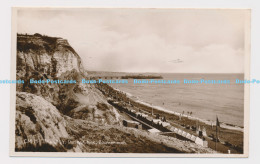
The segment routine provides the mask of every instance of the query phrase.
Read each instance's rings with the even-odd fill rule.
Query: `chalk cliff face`
[[[75,145],[71,145],[68,149],[65,144],[60,144],[62,140],[67,140],[74,137],[72,133],[68,134],[68,128],[70,133],[74,123],[73,118],[91,121],[100,125],[111,124],[119,124],[114,110],[108,103],[102,93],[93,86],[88,84],[82,84],[80,79],[86,78],[87,74],[82,65],[81,58],[69,44],[67,40],[60,38],[44,36],[39,34],[31,35],[21,35],[17,34],[17,60],[16,79],[24,80],[24,84],[17,84],[16,111],[16,151],[34,150],[41,151],[82,151]],[[75,84],[58,84],[54,83],[44,84],[34,84],[30,83],[30,79],[39,80],[76,80]],[[29,140],[36,140],[36,142],[24,143]],[[71,122],[72,126],[68,127],[68,119]]]
[[[81,60],[79,56],[69,44],[67,40],[60,38],[42,36],[38,34],[34,35],[18,35],[17,40],[17,73],[18,77],[24,77],[28,71],[36,71],[51,75],[51,77],[59,77],[65,72],[74,70],[83,75],[87,75],[83,68]]]
[[[118,126],[122,120],[121,115],[111,106],[107,103],[106,98],[93,84],[83,84],[80,82],[82,78],[86,78],[87,74],[84,70],[80,57],[65,39],[54,37],[43,36],[39,34],[31,35],[21,35],[17,34],[17,61],[16,76],[17,80],[24,80],[25,84],[17,84],[16,95],[15,151],[27,151],[37,152],[41,151],[48,152],[61,151],[78,152],[101,152],[106,153],[110,152],[114,153],[123,152],[137,153],[148,152],[158,152],[159,149],[162,152],[190,152],[209,151],[200,148],[195,151],[193,147],[188,149],[185,145],[186,142],[181,142],[176,139],[170,141],[165,137],[151,136],[150,133]],[[78,83],[70,84],[31,84],[29,79],[40,80],[76,80]],[[120,143],[119,145],[101,144],[95,144],[100,142],[109,143]],[[173,143],[170,147],[166,143]]]
[[[87,74],[82,65],[81,60],[79,56],[75,51],[69,44],[67,40],[61,38],[53,37],[43,36],[39,34],[33,35],[17,35],[17,79],[21,79],[26,82],[22,85],[17,85],[17,91],[27,92],[32,93],[36,95],[41,96],[54,105],[62,112],[66,113],[68,111],[76,107],[78,103],[75,95],[73,89],[79,84],[34,84],[30,83],[30,79],[39,80],[48,80],[46,79],[55,80],[72,80],[81,81],[79,80],[87,75]]]
[[[100,103],[107,104],[105,97],[93,85],[80,83],[82,78],[86,78],[87,74],[82,65],[81,59],[74,49],[69,44],[67,40],[61,38],[44,36],[39,34],[29,35],[17,35],[17,79],[22,79],[26,83],[17,85],[17,91],[31,93],[42,97],[46,100],[54,105],[58,110],[64,114],[72,113],[73,109],[83,105],[88,106],[95,106]],[[78,83],[72,84],[58,84],[52,83],[46,84],[36,84],[30,83],[30,79],[39,80],[74,80]]]

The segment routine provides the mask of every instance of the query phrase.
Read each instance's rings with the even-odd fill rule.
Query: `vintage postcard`
[[[12,50],[11,87],[10,156],[75,157],[248,157],[249,132],[250,28],[250,9],[204,9],[158,8],[58,8],[12,7]]]

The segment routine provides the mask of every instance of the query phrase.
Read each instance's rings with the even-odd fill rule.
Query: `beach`
[[[223,125],[228,127],[242,130],[244,123],[244,91],[243,84],[235,84],[235,79],[243,79],[244,74],[161,74],[165,80],[179,80],[180,84],[152,84],[148,83],[138,84],[133,84],[134,79],[129,79],[127,84],[109,84],[114,88],[124,92],[134,100],[164,111],[171,113],[182,113],[187,114],[192,112],[191,116],[204,122],[210,124],[215,121],[217,115]],[[204,79],[230,80],[230,84],[184,84],[183,79],[198,80],[203,78]]]
[[[214,122],[205,121],[205,120],[188,115],[172,111],[166,110],[162,108],[154,106],[150,104],[131,99],[132,95],[119,90],[108,86],[107,84],[103,84],[100,88],[103,94],[113,99],[119,104],[114,107],[120,110],[123,108],[147,114],[151,117],[158,115],[162,118],[165,117],[167,122],[171,124],[174,127],[182,130],[194,135],[197,135],[193,128],[197,129],[205,129],[206,134],[204,136],[208,143],[208,145],[211,149],[216,150],[222,153],[226,153],[230,151],[234,154],[238,154],[243,153],[244,135],[243,128],[238,126],[232,125],[228,125],[225,123],[221,123],[217,129],[216,126],[216,121]],[[216,135],[219,141],[215,143]],[[114,103],[110,104],[114,105]]]

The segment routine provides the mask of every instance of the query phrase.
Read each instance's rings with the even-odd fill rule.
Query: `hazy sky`
[[[244,72],[244,33],[245,29],[244,24],[246,19],[244,10],[195,10],[187,9],[185,10],[161,9],[64,9],[47,10],[39,9],[35,10],[21,9],[18,12],[18,32],[32,34],[36,33],[65,38],[82,58],[85,69],[99,71],[134,72],[159,72],[212,73],[240,73]]]

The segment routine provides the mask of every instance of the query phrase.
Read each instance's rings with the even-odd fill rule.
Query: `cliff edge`
[[[191,147],[185,142],[177,139],[151,134],[146,131],[123,127],[121,121],[121,115],[108,103],[106,97],[93,85],[80,83],[81,79],[88,76],[82,64],[80,56],[76,52],[70,45],[67,40],[57,37],[44,36],[39,34],[29,35],[17,34],[17,55],[16,80],[24,80],[24,84],[16,84],[16,96],[15,151],[46,152],[100,152],[107,153],[148,153],[165,152],[169,153],[194,152],[213,152],[206,148],[196,146],[195,144]],[[68,84],[54,83],[31,83],[30,80],[38,81],[41,80],[74,80],[78,82]]]

